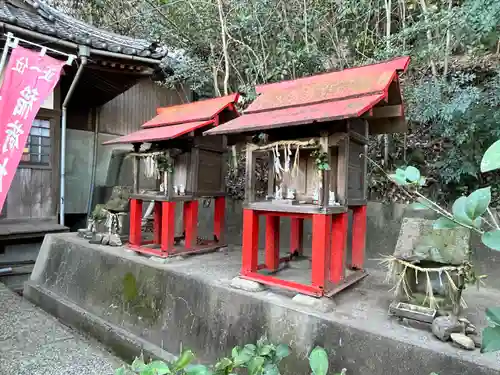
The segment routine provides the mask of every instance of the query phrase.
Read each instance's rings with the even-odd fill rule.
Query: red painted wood
[[[161,244],[161,235],[162,213],[162,207],[161,202],[155,202],[154,204],[153,221],[153,226],[154,238],[153,243],[157,244]]]
[[[283,280],[277,278],[272,276],[264,275],[254,272],[247,272],[241,274],[242,278],[255,281],[266,285],[278,287],[300,293],[304,294],[318,297],[323,295],[323,290],[319,287],[308,285],[303,284],[291,281]]]
[[[257,271],[258,261],[258,248],[259,226],[258,216],[255,211],[248,209],[243,209],[243,229],[242,252],[242,273],[253,272]]]
[[[197,245],[197,237],[198,215],[198,203],[197,199],[192,201],[184,202],[184,213],[185,225],[184,223],[185,231],[185,245],[186,249],[191,249]]]
[[[279,229],[280,220],[279,216],[266,216],[266,229],[265,252],[265,256],[267,269],[272,270],[277,270],[279,263],[279,243],[280,227]]]
[[[330,255],[330,215],[314,214],[313,217],[312,251],[312,275],[311,279],[313,287],[318,287],[323,289],[326,287],[329,277]]]
[[[214,205],[214,234],[221,243],[224,242],[224,238],[225,216],[225,197],[216,197]]]
[[[355,206],[357,207],[352,207],[353,211],[352,232],[352,257],[351,264],[353,268],[359,269],[363,269],[366,241],[367,210],[367,206]]]
[[[142,235],[141,231],[142,213],[142,200],[134,199],[130,199],[130,229],[129,240],[130,244],[138,246],[141,244]]]
[[[290,245],[290,249],[291,253],[297,252],[302,255],[303,251],[303,225],[304,219],[300,218],[291,218],[291,230]]]
[[[345,258],[348,223],[348,213],[343,213],[341,214],[333,215],[332,220],[331,241],[330,276],[330,281],[335,284],[339,283],[344,279],[345,265]]]
[[[175,202],[170,202],[166,201],[162,203],[162,212],[161,235],[161,251],[168,253],[172,250],[174,245],[175,225]]]

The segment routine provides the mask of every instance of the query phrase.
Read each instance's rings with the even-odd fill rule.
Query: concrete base
[[[336,305],[335,305],[334,301],[328,298],[317,298],[310,296],[301,294],[297,294],[291,299],[298,304],[302,304],[303,305],[324,313],[333,311]]]
[[[468,374],[481,375],[499,374],[500,365],[496,354],[480,354],[478,350],[471,352],[458,349],[438,340],[431,333],[404,326],[386,316],[391,296],[387,291],[391,286],[382,284],[383,274],[376,270],[369,270],[370,276],[335,297],[336,306],[332,312],[321,312],[314,306],[306,306],[293,300],[293,295],[274,289],[253,293],[230,287],[231,280],[238,275],[242,256],[237,252],[205,254],[166,264],[160,264],[145,257],[128,254],[123,249],[92,245],[72,234],[46,236],[30,281],[25,288],[25,296],[70,325],[89,332],[119,353],[129,358],[143,348],[148,350],[152,355],[162,357],[167,352],[177,354],[181,346],[192,349],[202,361],[215,362],[217,358],[228,355],[234,346],[254,342],[262,335],[267,335],[272,342],[290,344],[294,354],[283,362],[282,374],[309,374],[307,355],[317,345],[323,346],[331,355],[331,371],[347,368],[347,374],[366,375],[425,375],[434,372],[444,375]],[[496,305],[500,298],[500,291],[483,289],[479,293],[472,288],[464,294],[471,308],[466,317],[479,328],[485,325],[484,307]],[[307,278],[311,275],[303,270],[290,268],[281,272],[285,279]]]

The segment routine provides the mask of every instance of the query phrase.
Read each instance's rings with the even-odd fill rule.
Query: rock
[[[84,238],[86,234],[91,234],[93,233],[86,228],[80,228],[82,229],[78,229],[77,234],[78,236]]]
[[[461,333],[451,333],[450,335],[451,339],[455,344],[464,349],[470,350],[474,350],[476,346],[475,347],[475,342],[469,337]]]
[[[115,247],[122,246],[122,242],[120,238],[117,234],[112,234],[110,237],[109,241],[109,245]]]
[[[104,245],[108,245],[110,240],[110,236],[108,234],[104,234],[102,238],[101,244]]]
[[[462,323],[458,321],[455,317],[449,316],[442,316],[435,318],[432,324],[432,331],[434,335],[442,341],[449,341],[451,333],[461,333],[463,329]]]
[[[296,294],[291,300],[302,305],[307,306],[324,313],[333,311],[336,305],[334,301],[328,298],[318,298],[301,294]]]
[[[459,317],[458,321],[465,324],[467,326],[471,325],[471,322],[466,318],[462,318],[464,317],[460,318]]]
[[[94,233],[91,240],[88,242],[91,244],[101,244],[102,239],[103,235],[99,233]]]
[[[475,335],[477,332],[476,328],[472,325],[465,327],[465,333],[468,335]]]
[[[471,336],[468,338],[472,339],[474,343],[476,348],[481,348],[482,344],[482,336],[478,334],[476,334]]]
[[[231,287],[251,292],[259,292],[265,290],[266,288],[265,286],[257,282],[251,280],[247,280],[239,277],[236,277],[231,280]]]
[[[228,247],[226,246],[222,247],[221,247],[216,251],[221,252],[227,253],[228,251]]]

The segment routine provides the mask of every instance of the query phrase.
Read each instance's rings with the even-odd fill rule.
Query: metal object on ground
[[[392,302],[389,308],[389,315],[415,320],[428,323],[432,323],[437,315],[437,310],[407,303],[399,302]]]

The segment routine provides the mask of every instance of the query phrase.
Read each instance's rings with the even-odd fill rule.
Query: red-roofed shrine
[[[386,62],[256,87],[258,97],[241,116],[205,132],[204,135],[227,135],[230,143],[246,139],[246,176],[241,277],[265,284],[315,296],[332,295],[367,276],[363,269],[366,231],[367,175],[366,153],[369,134],[404,132],[406,128],[398,75],[407,69],[409,57],[402,57]],[[303,256],[303,227],[305,219],[312,220],[313,229],[310,284],[279,277],[281,267]],[[258,197],[255,187],[255,167],[258,159],[267,159],[269,167],[267,195]],[[291,218],[290,253],[280,257],[280,218]],[[259,263],[258,244],[260,215],[265,218],[265,262]],[[352,212],[351,233],[351,257],[347,261],[347,238],[349,223],[348,211]]]
[[[128,155],[134,158],[134,174],[133,191],[130,201],[130,233],[128,246],[138,252],[163,257],[182,254],[212,251],[224,245],[225,175],[224,153],[226,149],[226,138],[220,135],[203,136],[202,132],[215,127],[239,116],[235,107],[239,94],[158,109],[157,116],[143,125],[141,130],[109,141],[104,144],[133,144],[133,152]],[[197,234],[198,220],[198,198],[214,198],[215,203],[213,239],[200,239]],[[153,218],[153,235],[151,240],[143,241],[142,220],[144,201],[154,202]],[[177,203],[183,203],[183,234],[175,236],[175,209]],[[145,178],[156,180],[156,189],[150,190],[140,188],[139,183],[143,166]],[[141,150],[142,144],[150,144],[146,150]]]

